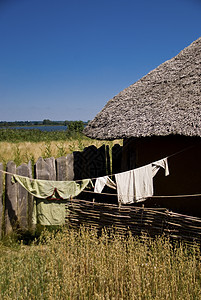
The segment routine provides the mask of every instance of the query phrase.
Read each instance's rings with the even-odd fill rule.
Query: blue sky
[[[70,0],[0,0],[0,121],[27,121],[48,119],[53,120],[91,120],[103,108],[107,101],[162,63],[176,55],[184,48],[201,36],[201,0],[171,0],[167,1],[155,0]]]

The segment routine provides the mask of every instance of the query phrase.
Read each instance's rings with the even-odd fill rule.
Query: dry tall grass
[[[9,161],[15,161],[18,166],[22,163],[26,163],[30,160],[36,162],[39,157],[53,157],[57,158],[72,152],[75,151],[82,151],[86,147],[93,145],[97,147],[97,148],[105,144],[112,146],[116,143],[122,144],[121,140],[110,142],[100,141],[96,140],[85,139],[81,140],[76,140],[56,142],[57,141],[35,143],[33,142],[24,142],[16,143],[0,142],[0,162],[6,163]]]
[[[84,299],[151,299],[201,299],[201,271],[200,248],[196,245],[191,247],[183,244],[175,246],[168,240],[163,238],[149,239],[144,239],[130,237],[126,238],[116,234],[111,237],[105,232],[99,238],[95,230],[89,230],[82,228],[79,232],[65,228],[55,235],[46,231],[42,234],[40,243],[34,243],[30,246],[19,245],[16,249],[6,247],[0,241],[0,299]],[[5,162],[13,160],[19,163],[26,162],[31,159],[35,161],[40,157],[58,157],[74,151],[79,150],[94,143],[96,147],[100,147],[104,142],[83,140],[84,141],[76,141],[41,143],[0,143],[0,162]],[[109,143],[111,147],[116,141],[113,144]]]
[[[100,299],[169,299],[201,299],[201,268],[200,251],[197,246],[192,247],[181,245],[174,247],[167,239],[159,238],[155,240],[146,239],[145,241],[131,236],[127,239],[116,234],[111,239],[106,232],[98,238],[95,230],[87,230],[83,228],[78,232],[66,228],[55,236],[50,233],[45,232],[39,245],[34,245],[27,247],[21,245],[18,251],[8,250],[0,246],[0,299]]]

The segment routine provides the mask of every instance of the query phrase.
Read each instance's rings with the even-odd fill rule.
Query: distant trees
[[[42,123],[44,125],[51,125],[52,123],[53,122],[48,119],[44,119]]]
[[[16,126],[36,126],[36,130],[38,125],[42,125],[46,126],[51,125],[55,126],[56,125],[63,125],[67,127],[66,132],[65,132],[67,137],[79,138],[78,137],[78,136],[82,136],[82,133],[84,128],[88,123],[89,121],[86,122],[82,121],[67,121],[69,120],[63,121],[53,121],[49,119],[45,119],[42,121],[16,121],[14,122],[0,121],[0,128],[6,128],[11,126],[15,127]]]
[[[51,121],[47,119],[42,121],[24,121],[8,122],[0,121],[0,141],[16,142],[31,141],[29,142],[53,141],[75,140],[81,141],[81,139],[86,139],[86,137],[83,133],[83,129],[87,124],[87,122],[79,121],[53,121],[60,125],[66,125],[68,129],[60,131],[55,128],[54,131],[39,130],[37,126],[35,126],[35,129],[26,129],[22,126],[29,125],[49,125]],[[14,124],[22,127],[19,129],[12,129],[8,127],[12,124],[14,128]],[[80,146],[81,148],[81,143]]]
[[[43,125],[62,125],[65,123],[62,121],[52,121],[48,119],[44,119],[42,122]]]
[[[24,126],[33,125],[33,122],[25,121],[15,121],[11,122],[7,121],[9,122],[5,121],[0,121],[0,127],[4,127],[15,126]]]
[[[65,121],[65,125],[67,126],[67,133],[70,135],[78,134],[82,133],[82,132],[84,128],[84,122],[82,121]]]

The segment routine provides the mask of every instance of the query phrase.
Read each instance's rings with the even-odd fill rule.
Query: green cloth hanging
[[[91,179],[85,179],[78,182],[72,181],[59,181],[43,180],[33,179],[26,177],[18,175],[13,175],[12,182],[18,182],[22,186],[31,194],[34,196],[33,216],[32,218],[33,224],[50,225],[61,225],[65,224],[65,211],[66,199],[79,195],[85,188],[89,186],[93,186]]]

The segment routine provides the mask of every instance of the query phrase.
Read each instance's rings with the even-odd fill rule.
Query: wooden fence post
[[[118,145],[120,144],[115,144],[112,148],[112,174],[115,174],[121,172],[122,156],[122,146]]]
[[[32,220],[33,208],[33,198],[34,198],[29,192],[28,194],[28,229],[33,229],[33,227],[34,229]],[[33,178],[32,166],[32,162],[30,161],[29,160],[27,167],[28,165],[28,176],[29,178]]]
[[[50,161],[50,160],[45,161],[41,156],[36,163],[35,166],[35,177],[36,179],[47,180],[55,180],[56,176],[56,168],[55,168],[53,160]]]
[[[6,174],[5,189],[6,189],[5,206],[5,233],[8,234],[10,233],[16,228],[17,224],[17,213],[16,215],[17,207],[17,183],[12,183],[11,181],[12,175],[8,174]],[[16,165],[13,161],[9,161],[7,164],[6,169],[7,172],[14,174],[16,174]]]
[[[5,233],[7,234],[11,233],[15,229],[19,228],[23,230],[28,230],[31,226],[32,223],[31,218],[33,206],[33,198],[18,182],[14,183],[11,181],[13,173],[21,176],[32,177],[32,172],[31,161],[27,164],[22,164],[16,168],[16,164],[11,160],[7,165],[6,171],[12,174],[7,174],[6,173],[5,190],[6,195],[5,200]]]
[[[74,157],[72,152],[71,154],[67,154],[66,158],[67,162],[67,180],[71,181],[72,179],[73,181],[75,176],[74,171]]]
[[[30,219],[29,213],[29,209],[31,209],[29,206],[31,197],[29,197],[29,193],[18,183],[17,184],[17,209],[16,213],[18,222],[18,225],[20,229],[26,230],[30,227],[30,223],[29,217]],[[17,175],[29,177],[32,177],[30,171],[30,165],[24,164],[23,164],[16,168]]]
[[[64,156],[61,157],[56,159],[56,166],[57,180],[60,181],[72,181],[74,178],[74,172],[73,165],[74,163],[73,154],[68,154],[66,157]]]
[[[45,163],[49,166],[50,174],[49,180],[57,181],[56,180],[56,169],[55,158],[53,157],[49,158],[46,158],[44,159]]]
[[[97,149],[94,145],[87,147],[81,152],[77,151],[73,152],[74,158],[74,168],[75,180],[90,178],[100,177],[101,176],[105,176],[107,172],[106,171],[106,154],[105,145],[103,145],[99,148]]]
[[[0,239],[2,235],[2,225],[3,217],[2,219],[3,211],[3,174],[4,173],[0,172]],[[4,164],[0,163],[0,171],[3,171],[3,165]]]
[[[134,138],[127,138],[129,139],[125,139],[123,143],[122,152],[121,167],[121,171],[127,171],[137,167],[137,143]]]
[[[106,150],[105,148],[106,154],[106,173],[107,175],[111,175],[112,169],[111,171],[111,166],[112,158],[110,158],[110,150],[109,145],[106,145]]]

